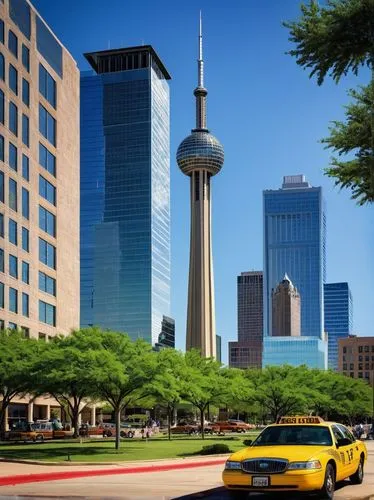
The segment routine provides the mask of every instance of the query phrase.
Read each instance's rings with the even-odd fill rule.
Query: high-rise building
[[[177,161],[182,172],[190,177],[191,219],[190,244],[190,260],[188,298],[186,349],[196,348],[200,350],[202,357],[216,357],[216,342],[214,297],[211,231],[211,177],[219,172],[223,164],[224,158],[223,148],[219,142],[207,129],[206,116],[206,101],[207,91],[204,86],[203,75],[202,32],[200,18],[198,73],[198,85],[194,92],[196,99],[196,127],[188,137],[182,141],[177,152]]]
[[[26,0],[0,1],[0,163],[0,275],[0,328],[21,328],[26,336],[46,340],[58,334],[67,334],[79,325],[79,73],[76,63],[32,5]],[[20,419],[49,418],[50,404],[57,404],[47,399],[37,398],[28,405],[28,399],[16,400],[8,408],[9,421]]]
[[[295,360],[302,359],[304,364],[325,369],[327,356],[327,343],[324,330],[323,288],[326,272],[326,223],[325,208],[321,187],[311,187],[303,175],[284,176],[282,188],[277,190],[265,190],[263,194],[264,206],[264,337],[263,366],[290,362],[287,356],[278,355],[278,346],[284,354],[295,352]],[[273,315],[272,290],[276,288],[286,272],[299,293],[301,305],[301,337],[310,337],[310,342],[301,340],[297,337],[272,337],[272,328],[276,321]],[[295,341],[294,347],[290,346]]]
[[[261,368],[262,360],[263,324],[263,271],[252,271],[250,272],[243,272],[237,278],[237,310],[238,342],[229,342],[229,363],[230,367],[241,368]]]
[[[175,348],[175,323],[174,319],[164,316],[162,321],[161,330],[160,335],[159,333],[158,341],[155,345],[156,350],[164,348]]]
[[[300,305],[300,296],[296,288],[286,274],[285,274],[284,278],[272,292],[272,336],[300,336],[300,318],[301,314]]]
[[[170,176],[169,137],[169,74],[153,48],[148,45],[89,53],[84,55],[94,70],[82,74],[81,83],[81,326],[94,325],[127,333],[134,339],[141,337],[153,345],[157,343],[164,316],[170,316]]]
[[[325,330],[328,336],[328,369],[338,370],[338,342],[340,338],[345,338],[352,334],[353,322],[353,306],[352,295],[347,282],[329,283],[324,285],[324,318]]]
[[[216,359],[220,364],[222,361],[222,338],[220,335],[216,335]]]
[[[307,365],[310,368],[327,369],[327,355],[326,340],[317,337],[303,336],[289,337],[291,336],[275,337],[268,336],[264,337],[263,348],[263,368],[270,366],[287,364],[293,366]]]
[[[338,338],[338,371],[350,377],[363,379],[368,381],[374,386],[374,337],[358,337],[352,335],[346,338]]]

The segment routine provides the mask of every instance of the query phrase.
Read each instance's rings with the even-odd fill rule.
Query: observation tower
[[[198,85],[194,91],[196,102],[196,127],[192,130],[190,135],[183,140],[177,151],[177,163],[182,172],[190,177],[191,218],[189,279],[188,298],[186,349],[198,348],[204,357],[216,357],[216,340],[215,319],[214,288],[212,254],[211,219],[211,178],[221,170],[224,160],[224,153],[222,145],[207,129],[206,116],[206,106],[207,90],[204,86],[204,71],[202,44],[202,22],[200,13],[199,46],[198,71]]]

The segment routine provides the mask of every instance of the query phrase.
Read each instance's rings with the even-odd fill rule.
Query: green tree
[[[182,391],[183,399],[193,404],[200,411],[200,426],[202,439],[204,439],[204,415],[209,405],[226,402],[230,396],[231,389],[230,370],[222,368],[218,362],[211,358],[202,358],[198,350],[192,350],[185,353],[185,359],[184,378],[182,386]]]
[[[246,375],[252,382],[254,389],[254,398],[260,406],[267,409],[268,414],[274,423],[282,416],[298,413],[304,413],[308,411],[308,406],[310,398],[314,396],[313,391],[308,381],[307,370],[305,367],[295,367],[285,365],[281,366],[273,366],[267,367],[262,370],[247,370]]]
[[[34,370],[34,365],[39,361],[44,345],[33,339],[26,339],[19,331],[11,330],[0,331],[0,437],[4,438],[6,410],[13,399],[18,396],[22,397],[35,389],[34,380],[32,374]]]
[[[290,39],[297,47],[289,51],[290,55],[295,57],[298,65],[310,71],[310,77],[317,76],[318,85],[322,84],[328,74],[337,82],[351,70],[355,75],[363,65],[370,67],[372,76],[370,86],[353,95],[354,100],[365,101],[361,109],[367,117],[351,117],[347,108],[347,125],[336,123],[331,129],[331,137],[323,141],[340,155],[355,152],[355,160],[339,161],[333,158],[331,167],[326,169],[326,174],[335,179],[335,183],[341,187],[351,189],[353,198],[361,205],[374,202],[374,0],[327,0],[326,5],[320,6],[315,0],[301,6],[301,17],[296,21],[290,21],[283,23],[290,31]],[[362,127],[366,127],[366,133],[362,133]]]
[[[118,451],[120,445],[120,426],[121,412],[127,407],[133,405],[152,394],[151,384],[155,376],[157,365],[156,353],[152,351],[150,344],[140,339],[134,342],[125,334],[106,331],[99,334],[99,344],[103,349],[98,352],[95,373],[93,381],[97,389],[99,395],[113,407],[115,415],[116,429],[116,437],[115,446]]]
[[[329,176],[335,178],[335,183],[343,188],[351,188],[352,196],[360,205],[374,201],[373,164],[373,150],[371,144],[373,133],[372,107],[374,100],[373,86],[360,86],[359,90],[350,90],[349,94],[354,101],[345,107],[346,122],[333,121],[330,129],[330,136],[320,141],[339,156],[331,158],[331,166],[325,170]],[[341,160],[347,155],[351,156],[350,160]]]
[[[45,351],[36,368],[34,375],[39,392],[51,394],[61,406],[67,409],[72,421],[72,426],[74,430],[74,437],[79,437],[79,427],[78,423],[79,415],[84,407],[84,401],[91,397],[95,397],[97,392],[93,382],[98,354],[91,342],[95,329],[83,329],[72,332],[68,337],[58,337],[46,345]]]
[[[155,397],[159,405],[165,408],[167,412],[168,430],[168,439],[171,440],[171,426],[172,416],[177,404],[181,402],[181,388],[183,384],[183,379],[184,355],[180,352],[173,349],[162,349],[157,355],[157,368],[153,379],[150,384],[150,390]]]

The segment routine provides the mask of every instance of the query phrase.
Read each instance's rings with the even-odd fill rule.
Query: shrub
[[[200,452],[197,453],[200,455],[221,454],[226,454],[232,452],[228,446],[229,445],[227,445],[223,443],[217,443],[212,445],[204,446]]]

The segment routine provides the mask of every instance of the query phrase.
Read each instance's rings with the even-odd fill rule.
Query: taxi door
[[[347,444],[343,445],[340,445],[337,449],[340,459],[340,466],[337,472],[337,479],[341,480],[346,478],[352,474],[353,465],[352,464],[354,457],[353,448],[353,444],[350,438],[350,442],[346,441]],[[332,426],[332,430],[334,435],[336,444],[338,444],[340,440],[348,438],[342,430],[340,425],[336,424]]]
[[[350,456],[350,460],[348,464],[349,475],[355,473],[358,467],[360,459],[360,452],[358,444],[352,433],[342,424],[337,424],[338,428],[342,433],[345,438],[351,442],[347,446],[348,450],[347,457]]]

